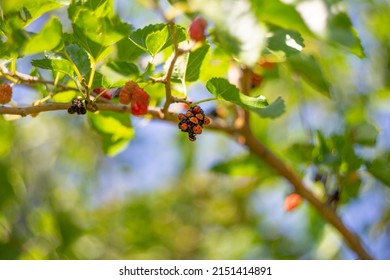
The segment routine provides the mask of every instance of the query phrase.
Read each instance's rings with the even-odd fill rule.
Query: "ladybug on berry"
[[[203,127],[204,125],[208,125],[210,122],[210,118],[206,117],[203,110],[200,106],[196,105],[187,110],[188,111],[184,114],[182,113],[178,114],[179,123],[178,125],[179,129],[183,132],[187,132],[189,140],[193,142],[194,141],[196,140],[196,135],[198,135],[202,133]]]

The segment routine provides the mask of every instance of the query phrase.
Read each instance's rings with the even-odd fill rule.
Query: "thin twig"
[[[67,90],[79,91],[79,89],[75,87],[71,87],[66,85],[56,83],[55,81],[46,80],[40,79],[36,77],[15,71],[16,72],[12,73],[3,65],[0,65],[0,73],[2,73],[6,78],[11,80],[12,82],[27,85],[36,84],[36,83],[48,85],[52,85],[59,89],[57,92],[62,91],[69,91]]]

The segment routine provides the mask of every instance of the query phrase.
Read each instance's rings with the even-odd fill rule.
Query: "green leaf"
[[[106,55],[107,47],[115,43],[128,36],[132,26],[122,22],[118,17],[97,17],[92,11],[85,9],[79,11],[72,25],[75,40],[93,56],[95,60],[99,60],[103,58],[102,54]]]
[[[34,60],[32,60],[31,64],[36,67],[38,67],[44,69],[52,70],[54,73],[59,72],[68,75],[72,77],[74,72],[73,69],[72,65],[69,61],[65,59],[60,56],[52,56],[49,58]]]
[[[349,128],[348,129],[349,138],[355,143],[363,145],[373,146],[376,144],[376,140],[379,132],[377,128],[373,125],[367,122],[363,122],[359,124],[357,124]]]
[[[69,102],[73,99],[72,98],[76,97],[79,92],[73,91],[62,91],[64,92],[60,92],[54,95],[52,99],[55,102]]]
[[[102,74],[102,86],[106,88],[118,87],[122,86],[130,79],[136,80],[139,75],[139,69],[135,64],[121,61],[112,61],[105,65],[101,66],[98,72]]]
[[[113,16],[114,12],[113,5],[113,0],[92,0],[82,1],[78,0],[76,1],[72,1],[72,2],[69,6],[68,10],[69,18],[73,21],[77,16],[79,11],[85,9],[92,11],[95,17],[100,18],[108,16],[108,17]]]
[[[1,2],[1,9],[3,9],[4,14],[11,13],[19,11],[20,17],[24,23],[23,27],[27,26],[30,23],[45,13],[63,6],[63,4],[56,0],[24,0],[12,1],[6,0]]]
[[[330,84],[323,74],[322,69],[320,65],[314,56],[310,55],[306,55],[302,54],[291,56],[287,60],[290,67],[294,72],[298,74],[306,81],[323,94],[328,97],[330,97]]]
[[[70,44],[66,46],[65,45],[65,50],[69,56],[70,58],[77,67],[81,74],[82,75],[86,75],[90,70],[90,63],[87,52],[76,44]]]
[[[347,14],[343,12],[338,13],[329,15],[327,24],[326,35],[327,39],[331,41],[331,43],[335,43],[361,58],[365,57],[364,51],[359,38],[356,31],[353,26]]]
[[[191,82],[195,81],[199,79],[201,66],[204,59],[209,50],[210,46],[206,44],[202,46],[191,52],[190,51],[186,68],[185,79],[186,81]]]
[[[106,49],[107,48],[100,44],[95,42],[87,37],[86,37],[81,28],[80,29],[77,25],[73,25],[73,35],[76,42],[83,48],[97,61],[99,57],[103,57],[102,56]]]
[[[280,97],[277,98],[277,99],[268,106],[262,109],[258,109],[254,111],[259,114],[261,117],[266,118],[276,118],[282,115],[285,111],[285,105],[284,100]]]
[[[367,170],[377,179],[383,183],[388,187],[390,187],[390,153],[386,153],[379,156],[371,162],[366,162]]]
[[[131,125],[129,116],[127,114],[123,114],[110,112],[100,112],[96,114],[88,114],[89,119],[92,127],[100,136],[104,152],[109,155],[113,156],[119,153],[125,149],[128,143],[134,136],[134,131]]]
[[[296,161],[300,163],[312,163],[314,155],[313,154],[314,146],[313,144],[299,143],[295,143],[288,148],[288,154]]]
[[[26,55],[43,52],[44,51],[49,51],[55,49],[61,45],[62,41],[62,27],[61,23],[57,17],[52,17],[47,23],[40,32],[35,35],[29,40],[25,46],[23,53]]]
[[[136,30],[128,37],[133,43],[146,52],[150,53],[153,56],[164,49],[173,44],[172,37],[166,24],[152,24]],[[186,32],[184,28],[175,24],[175,28],[177,43],[183,42],[186,38]],[[151,45],[156,42],[156,46]],[[168,36],[165,36],[167,31]]]
[[[300,53],[305,46],[304,41],[300,33],[294,31],[282,29],[278,29],[273,32],[273,36],[268,39],[268,48],[274,51],[282,51],[288,56]]]
[[[273,173],[259,158],[253,155],[249,154],[240,155],[226,161],[223,161],[216,164],[211,168],[212,171],[232,176],[239,176],[260,177],[264,177],[262,178],[268,177]]]
[[[307,35],[312,35],[312,33],[305,23],[299,12],[295,8],[294,6],[284,3],[279,0],[271,0],[273,1],[265,0],[251,0],[252,6],[256,15],[260,21],[264,21],[270,24],[278,26],[283,28],[297,31],[302,34]]]
[[[159,30],[149,33],[146,38],[145,43],[147,51],[154,57],[155,55],[161,51],[165,44],[168,40],[169,35],[169,31],[167,26],[166,26],[161,30]]]
[[[139,70],[138,66],[136,64],[120,60],[113,60],[115,61],[111,61],[106,65],[110,68],[118,73],[120,73],[125,76],[138,76],[140,71]]]
[[[219,99],[231,102],[255,113],[259,115],[264,118],[275,118],[281,115],[285,110],[284,100],[280,97],[270,105],[264,96],[253,97],[247,96],[239,92],[238,88],[231,84],[224,78],[212,78],[207,82],[206,87],[209,91]]]
[[[134,61],[142,55],[146,53],[147,52],[143,49],[139,48],[133,41],[128,38],[125,38],[121,40],[116,44],[117,52],[117,56],[123,61],[133,62]]]

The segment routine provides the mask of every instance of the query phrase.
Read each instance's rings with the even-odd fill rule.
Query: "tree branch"
[[[30,115],[35,115],[43,112],[56,111],[67,110],[71,105],[71,103],[46,103],[35,106],[21,107],[14,107],[0,106],[0,115],[19,115],[23,117]],[[174,123],[178,123],[178,118],[177,114],[172,112],[168,112],[165,114],[162,113],[160,108],[154,107],[148,107],[148,113],[153,119],[158,120],[168,121]],[[108,111],[122,113],[131,113],[131,106],[115,103],[106,103],[95,103],[99,111]],[[207,127],[208,129],[216,131],[223,131],[231,135],[236,135],[239,131],[224,121],[220,119],[215,119]]]
[[[15,71],[15,73],[11,73],[4,65],[0,65],[0,73],[4,75],[6,79],[10,80],[11,82],[18,83],[26,85],[36,84],[37,83],[56,86],[56,87],[60,89],[60,91],[66,91],[70,90],[79,91],[79,89],[75,87],[72,87],[61,84],[56,84],[54,81],[46,80],[39,79],[39,78]]]
[[[244,139],[244,143],[249,149],[253,153],[259,157],[278,173],[291,183],[296,193],[300,194],[305,199],[313,206],[324,219],[338,230],[345,240],[350,248],[362,259],[372,259],[369,253],[363,247],[359,238],[346,227],[341,219],[333,209],[326,205],[320,202],[318,198],[316,198],[310,190],[308,190],[296,173],[259,141],[256,138],[250,130],[246,130],[241,133]]]
[[[363,247],[359,238],[350,231],[344,224],[340,218],[333,209],[319,201],[310,190],[308,190],[296,173],[274,154],[255,137],[247,124],[240,128],[232,126],[225,121],[220,119],[214,119],[207,128],[213,130],[223,132],[236,138],[239,137],[244,145],[254,154],[260,158],[279,174],[291,183],[295,191],[308,201],[318,212],[325,220],[336,228],[344,238],[351,249],[362,259],[373,259]],[[12,107],[0,106],[0,114],[6,114],[19,115],[24,117],[30,115],[35,115],[42,112],[62,110],[67,110],[71,105],[71,103],[48,103],[35,106],[23,107]],[[174,123],[178,123],[177,113],[168,112],[164,115],[159,108],[153,107],[149,107],[148,113],[153,119],[167,121]],[[130,113],[130,106],[116,103],[96,103],[99,111],[110,111],[122,113]]]
[[[373,259],[363,247],[359,238],[355,235],[346,227],[341,219],[334,210],[327,205],[322,203],[303,183],[299,176],[255,137],[251,129],[249,112],[245,111],[243,117],[243,123],[240,130],[240,139],[244,145],[248,147],[251,152],[256,155],[280,175],[289,181],[292,185],[296,193],[300,194],[305,199],[313,206],[324,219],[338,230],[345,240],[350,248],[362,259]],[[242,71],[242,75],[240,83],[241,89],[243,93],[248,95],[250,91],[252,70],[244,66]]]

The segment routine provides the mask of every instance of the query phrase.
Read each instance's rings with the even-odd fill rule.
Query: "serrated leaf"
[[[383,183],[388,187],[390,187],[390,153],[386,153],[379,156],[371,162],[366,162],[367,170],[377,179]]]
[[[66,46],[65,45],[65,50],[69,56],[70,58],[77,67],[81,74],[81,75],[85,75],[89,72],[90,68],[90,63],[87,52],[82,48],[75,44],[70,44]]]
[[[200,71],[203,61],[205,57],[209,50],[210,46],[206,44],[202,46],[191,52],[190,51],[186,68],[185,79],[187,82],[191,82],[195,81],[199,79]]]
[[[259,20],[287,29],[298,31],[300,33],[306,35],[312,35],[312,33],[305,23],[299,12],[292,5],[284,3],[279,0],[271,0],[273,1],[265,0],[251,0],[252,6]]]
[[[238,88],[231,84],[224,78],[212,78],[207,82],[206,87],[209,91],[219,99],[231,102],[235,104],[253,112],[264,118],[275,118],[281,115],[285,110],[284,100],[280,97],[270,105],[264,96],[253,97],[247,96],[241,93]]]
[[[172,34],[170,34],[169,30],[166,24],[152,24],[136,30],[128,37],[133,43],[146,52],[148,52],[152,55],[155,55],[157,50],[159,52],[163,50],[172,44]],[[184,41],[186,37],[185,29],[181,26],[175,25],[175,28],[177,43]],[[158,44],[158,48],[154,47],[150,44],[155,40]],[[164,43],[163,44],[165,33],[164,28],[169,33]],[[151,41],[147,43],[147,41],[149,36],[153,36],[149,40]],[[150,35],[154,33],[156,35]],[[151,50],[148,50],[150,46]],[[157,33],[162,32],[163,33]]]
[[[117,51],[117,55],[122,61],[126,61],[130,62],[134,61],[142,55],[146,53],[146,51],[138,47],[133,41],[128,38],[125,38],[121,40],[116,44]]]
[[[113,0],[87,0],[85,1],[72,1],[70,5],[69,4],[68,12],[69,18],[72,22],[76,18],[77,18],[78,13],[82,10],[88,9],[91,12],[93,12],[94,17],[101,18],[106,17],[110,17],[114,15],[113,2]]]
[[[306,55],[302,54],[291,56],[287,60],[290,67],[294,72],[298,74],[306,81],[315,88],[321,93],[330,98],[330,84],[326,78],[324,74],[320,65],[314,56],[310,55]]]
[[[59,72],[68,75],[72,77],[74,72],[73,69],[72,64],[67,60],[59,56],[57,57],[48,58],[36,60],[32,60],[31,64],[36,67],[38,67],[44,69],[52,70],[55,74],[55,72]]]
[[[131,126],[130,119],[128,115],[124,114],[109,112],[101,112],[97,114],[88,114],[89,119],[92,127],[100,136],[104,152],[109,155],[113,156],[119,153],[125,149],[129,142],[134,136],[134,130]]]
[[[83,31],[77,25],[73,25],[73,35],[76,42],[83,48],[96,60],[103,54],[106,49],[107,48],[100,44],[93,41],[84,35]]]
[[[5,1],[1,1],[1,9],[3,10],[4,14],[11,13],[19,11],[21,20],[22,19],[24,27],[45,13],[63,6],[63,4],[56,0],[35,0],[33,1],[29,0],[25,0],[11,1],[7,0]]]
[[[149,33],[146,38],[145,43],[147,51],[154,57],[156,54],[160,52],[167,41],[169,36],[169,31],[167,26],[166,26],[161,30],[159,30]]]
[[[131,28],[131,26],[123,22],[117,17],[97,17],[92,11],[85,9],[81,9],[78,13],[72,25],[75,40],[83,47],[97,60],[102,59],[102,54],[106,51],[108,47],[129,35]]]
[[[214,172],[220,173],[232,176],[241,176],[260,177],[264,178],[269,176],[274,173],[257,157],[250,154],[243,154],[245,155],[240,155],[226,161],[222,161],[214,165],[211,169]]]
[[[23,54],[26,55],[48,51],[52,50],[60,46],[62,42],[62,27],[61,23],[57,17],[52,17],[47,23],[40,32],[33,36],[27,43],[24,48]]]

